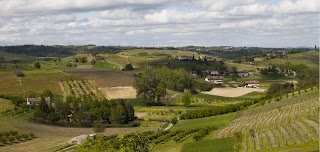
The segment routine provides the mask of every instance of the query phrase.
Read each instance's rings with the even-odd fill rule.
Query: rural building
[[[283,74],[286,76],[291,75],[289,74],[293,75],[296,75],[296,72],[294,70],[287,68],[276,68],[277,71],[278,69],[278,73]]]
[[[194,77],[198,77],[197,71],[191,71],[191,75]]]
[[[245,81],[244,84],[245,87],[255,88],[259,88],[260,84],[259,81],[255,80],[247,80],[249,81]]]
[[[224,77],[222,76],[206,76],[205,79],[205,81],[215,84],[223,84]]]
[[[210,75],[219,75],[220,74],[219,71],[210,71]]]
[[[238,76],[243,77],[248,77],[250,75],[249,72],[245,71],[241,71],[237,72],[238,74]]]
[[[194,57],[191,56],[179,56],[177,59],[181,61],[193,60],[191,59]]]
[[[27,105],[38,105],[41,101],[42,99],[39,97],[35,97],[37,98],[27,98]],[[43,99],[47,102],[51,102],[51,98],[50,97],[46,97]]]
[[[239,85],[239,83],[235,81],[231,81],[229,82],[228,83],[229,87],[238,87]]]

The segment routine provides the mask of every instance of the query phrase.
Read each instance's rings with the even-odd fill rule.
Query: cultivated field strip
[[[268,150],[294,145],[304,144],[316,141],[319,141],[319,115],[318,117],[319,109],[319,105],[318,103],[319,99],[317,90],[294,97],[288,99],[284,99],[278,102],[274,102],[261,107],[259,107],[245,111],[225,128],[218,133],[218,138],[223,138],[233,136],[238,132],[242,133],[243,137],[242,151]]]
[[[72,80],[62,81],[62,82],[64,89],[66,92],[67,96],[71,96],[78,97],[86,95],[86,96],[90,96],[95,99],[97,99],[103,97],[102,93],[98,90],[98,88],[93,85],[89,80],[74,80],[70,79]]]

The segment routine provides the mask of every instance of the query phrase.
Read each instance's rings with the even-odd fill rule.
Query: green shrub
[[[178,119],[175,117],[171,119],[171,123],[173,124],[177,124]]]

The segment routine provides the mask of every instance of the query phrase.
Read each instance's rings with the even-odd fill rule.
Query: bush
[[[0,138],[0,142],[3,143],[5,143],[9,140],[4,136]]]
[[[178,119],[175,117],[176,118],[172,118],[171,121],[172,124],[177,124]]]
[[[8,141],[13,142],[15,139],[15,137],[13,136],[9,136],[8,139]]]

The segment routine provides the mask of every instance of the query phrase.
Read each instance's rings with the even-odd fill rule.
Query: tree
[[[81,57],[80,60],[81,63],[86,63],[87,62],[87,58],[85,57]]]
[[[92,61],[91,59],[91,64],[94,65],[96,64],[96,60],[94,58]]]
[[[182,95],[181,101],[185,106],[189,106],[191,103],[191,94],[190,90],[185,90],[183,96]]]
[[[127,71],[132,71],[134,69],[132,64],[130,63],[129,63],[125,65],[124,70]]]
[[[237,74],[237,67],[233,66],[232,68],[232,72],[235,74]]]
[[[51,100],[53,100],[53,93],[51,92],[52,91],[47,89],[43,91],[42,96],[43,97],[50,97]]]
[[[41,65],[40,62],[36,61],[38,62],[35,62],[34,67],[38,69],[42,66]]]

